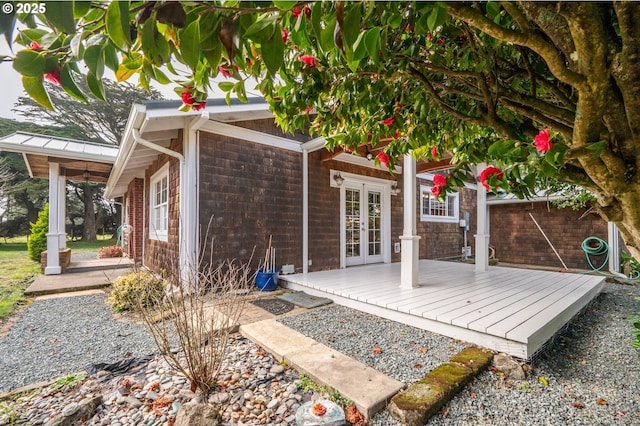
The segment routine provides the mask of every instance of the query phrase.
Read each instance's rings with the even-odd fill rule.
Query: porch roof
[[[106,144],[21,132],[16,132],[10,135],[0,138],[0,150],[22,153],[31,177],[44,178],[49,178],[49,163],[60,163],[61,171],[68,180],[85,180],[86,171],[90,172],[88,181],[97,182],[106,182],[118,152],[118,147]]]

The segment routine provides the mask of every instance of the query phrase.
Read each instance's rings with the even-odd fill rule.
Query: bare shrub
[[[250,266],[251,260],[246,263],[228,260],[217,265],[201,262],[196,268],[190,267],[186,274],[178,268],[172,268],[166,277],[170,284],[165,294],[151,309],[139,306],[142,318],[152,334],[158,348],[172,367],[190,380],[192,390],[200,393],[201,397],[206,397],[216,386],[216,379],[226,352],[230,334],[236,331],[238,321],[244,307],[244,296],[249,290],[255,275]]]

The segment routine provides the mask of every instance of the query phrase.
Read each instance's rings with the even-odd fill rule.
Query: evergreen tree
[[[46,250],[47,246],[48,221],[49,215],[49,205],[47,202],[42,210],[38,215],[38,219],[35,223],[31,223],[31,234],[27,244],[29,257],[36,262],[40,262],[41,253]]]

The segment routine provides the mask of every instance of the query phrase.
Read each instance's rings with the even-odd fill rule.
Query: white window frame
[[[459,223],[459,214],[460,210],[459,205],[459,193],[450,193],[446,195],[447,199],[444,203],[446,209],[448,210],[448,206],[452,204],[453,206],[453,212],[447,212],[448,216],[430,215],[424,213],[425,194],[429,196],[427,199],[431,200],[435,199],[431,191],[432,186],[424,185],[420,185],[420,197],[419,201],[420,211],[420,218],[421,222],[429,222],[452,223]]]
[[[169,163],[167,163],[155,173],[152,176],[150,180],[150,192],[149,215],[149,239],[168,242],[169,206],[170,195],[169,180]],[[157,196],[156,185],[166,179],[166,201],[158,203]],[[164,212],[164,226],[158,227],[156,225],[156,220],[157,216],[160,212]]]

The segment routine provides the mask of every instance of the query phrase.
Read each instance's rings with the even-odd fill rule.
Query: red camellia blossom
[[[285,44],[288,39],[288,36],[289,34],[287,29],[286,28],[282,28],[281,35],[282,33],[282,40]]]
[[[193,105],[195,101],[191,93],[187,91],[185,91],[181,93],[181,98],[183,103],[187,105]]]
[[[46,73],[44,74],[44,78],[48,81],[56,85],[60,85],[61,84],[60,77],[60,72],[58,68],[55,68],[50,71],[52,72]]]
[[[382,151],[377,156],[378,161],[386,167],[388,168],[389,166],[389,162],[390,158],[388,154],[386,152]]]
[[[34,50],[41,50],[42,48],[39,44],[38,42],[34,41],[33,40],[30,44],[30,48]]]
[[[298,18],[299,17],[301,13],[301,9],[297,8],[299,7],[294,7],[292,13],[294,18]]]
[[[413,30],[413,26],[409,24],[409,25],[406,26],[406,31],[409,32]]]
[[[436,174],[433,178],[433,181],[434,185],[441,187],[445,186],[446,184],[446,177],[440,174]]]
[[[432,147],[431,152],[431,154],[433,158],[437,158],[438,156],[438,152],[437,147]]]
[[[395,119],[393,117],[389,117],[389,118],[384,119],[382,123],[386,126],[390,126],[394,123]]]
[[[433,37],[433,34],[430,32],[428,32],[427,37],[426,35],[427,40],[431,41]]]
[[[439,44],[444,47],[445,45],[445,40],[443,38],[439,38],[438,41]]]
[[[441,187],[439,186],[433,186],[431,189],[432,194],[438,198],[441,193]]]
[[[317,61],[315,57],[311,55],[302,55],[300,58],[301,61],[308,66],[312,67],[316,67],[317,65]]]
[[[205,100],[197,103],[195,103],[193,104],[192,108],[194,111],[198,111],[204,109],[206,106],[207,101]]]
[[[307,20],[308,18],[309,20],[311,13],[311,9],[307,6],[305,6],[301,9],[297,7],[294,7],[292,12],[293,16],[293,17],[297,19],[301,14],[303,11]]]
[[[307,106],[303,112],[304,113],[306,114],[312,111],[313,111],[313,107],[311,106]]]
[[[501,170],[493,166],[489,166],[482,171],[479,176],[479,180],[486,189],[491,189],[487,182],[490,177],[495,175],[498,180],[502,180],[504,176]]]
[[[219,65],[219,71],[224,77],[229,78],[232,76],[229,70],[225,67],[221,65],[220,67]]]
[[[534,143],[538,152],[545,153],[551,149],[553,144],[550,139],[550,134],[549,129],[545,129],[540,131],[538,135],[534,138]]]

